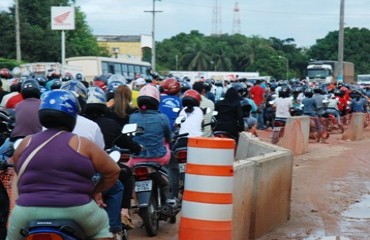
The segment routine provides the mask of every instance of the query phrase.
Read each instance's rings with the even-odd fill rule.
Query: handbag
[[[30,153],[22,165],[17,175],[15,175],[15,179],[14,180],[15,184],[12,186],[16,188],[14,189],[13,189],[15,200],[18,196],[18,183],[25,170],[29,163],[36,154],[47,144],[53,139],[65,131],[60,131],[55,134],[41,144]]]

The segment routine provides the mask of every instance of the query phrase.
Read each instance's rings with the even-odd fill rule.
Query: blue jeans
[[[13,144],[14,146],[14,142],[10,141],[10,140],[8,137],[0,148],[0,158],[6,160],[12,156],[14,151]]]
[[[116,233],[122,231],[121,216],[121,205],[123,193],[124,186],[121,182],[117,180],[115,184],[109,189],[104,192],[103,191],[103,196],[104,202],[107,206],[105,209],[108,215],[109,219],[110,230],[112,233]]]
[[[262,104],[256,107],[258,108],[257,111],[256,117],[257,119],[257,129],[263,129],[265,128],[264,123],[264,117],[263,115],[264,111],[264,107]]]

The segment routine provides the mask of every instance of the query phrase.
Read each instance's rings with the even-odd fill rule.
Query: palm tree
[[[186,49],[186,52],[183,58],[183,63],[185,68],[190,71],[202,71],[209,70],[212,66],[210,57],[206,51],[206,47],[204,42],[200,41],[197,39],[191,46]]]

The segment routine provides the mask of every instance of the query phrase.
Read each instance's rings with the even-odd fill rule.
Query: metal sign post
[[[64,76],[65,54],[65,30],[74,30],[75,28],[75,8],[73,7],[51,7],[51,29],[54,30],[62,30],[61,35],[61,65],[62,63],[61,72],[62,76]]]

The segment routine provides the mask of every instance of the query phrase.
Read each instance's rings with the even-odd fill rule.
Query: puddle
[[[363,198],[361,201],[350,206],[349,207],[347,210],[342,213],[342,216],[348,218],[355,220],[370,220],[370,197],[369,195],[364,197]]]

